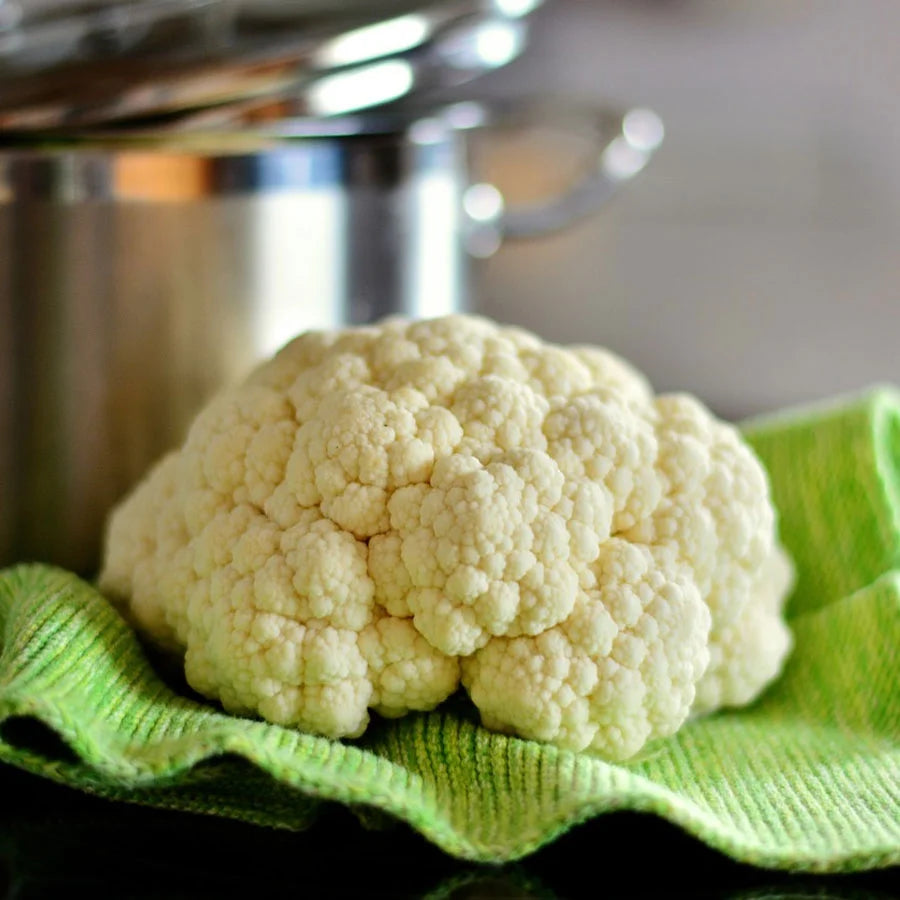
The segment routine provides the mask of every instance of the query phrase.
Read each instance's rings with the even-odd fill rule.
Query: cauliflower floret
[[[658,397],[653,405],[658,418],[656,429],[659,443],[658,468],[664,483],[664,496],[655,510],[627,532],[631,540],[674,544],[693,569],[697,581],[713,611],[714,625],[736,620],[747,601],[758,570],[771,553],[775,543],[774,512],[771,505],[765,471],[734,428],[718,421],[696,400],[683,394]]]
[[[688,715],[750,700],[778,673],[791,639],[780,617],[790,572],[778,545],[765,472],[737,433],[688,396],[655,397],[645,379],[621,359],[600,348],[552,346],[525,332],[470,315],[415,322],[393,319],[373,326],[301,335],[237,387],[224,391],[198,416],[182,449],[168,456],[115,512],[110,521],[101,585],[147,637],[182,658],[192,686],[232,710],[334,737],[359,735],[373,709],[388,717],[435,707],[463,681],[488,726],[620,759],[678,728]]]
[[[756,699],[763,689],[779,675],[793,642],[791,633],[782,616],[784,602],[794,581],[793,565],[782,548],[777,545],[758,573],[751,595],[738,619],[731,623],[715,627],[710,636],[710,663],[697,687],[697,695],[692,712],[698,715],[726,707],[744,706]]]
[[[781,604],[788,591],[790,578],[760,576],[775,559],[785,559],[775,542],[775,521],[764,470],[735,428],[715,420],[696,399],[683,395],[658,397],[654,404],[658,419],[656,429],[659,440],[659,470],[665,485],[664,495],[656,510],[627,532],[628,539],[672,546],[691,567],[712,615],[712,662],[700,693],[710,698],[700,703],[706,710],[729,704],[727,696],[754,698],[778,671],[789,647],[780,614]],[[744,665],[734,665],[725,676],[723,667],[738,644],[755,645]],[[754,608],[762,601],[774,605],[766,616]],[[729,639],[735,646],[723,655]],[[731,683],[727,689],[720,684],[723,677]],[[711,698],[722,696],[721,704]],[[759,665],[748,664],[758,658]]]
[[[305,509],[287,530],[247,503],[219,511],[165,568],[158,559],[156,588],[135,581],[128,610],[136,625],[169,648],[175,645],[184,649],[186,679],[198,692],[220,699],[225,709],[236,714],[257,714],[270,721],[334,737],[360,735],[367,726],[370,706],[397,716],[412,709],[431,709],[456,690],[459,679],[458,663],[427,644],[407,619],[394,619],[374,604],[374,586],[367,572],[367,546],[313,509]],[[116,572],[112,568],[102,583],[112,585]],[[131,503],[153,496],[137,493]],[[110,553],[117,549],[111,537]]]
[[[668,548],[650,548],[613,538],[606,542],[595,564],[596,585],[563,623],[531,638],[498,638],[463,662],[463,681],[488,727],[554,743],[570,750],[592,749],[611,759],[628,759],[651,740],[672,734],[686,719],[694,699],[695,686],[708,661],[709,612],[687,568]]]
[[[412,709],[421,710],[432,709],[453,692],[459,683],[459,663],[456,657],[448,656],[435,649],[416,629],[410,620],[383,615],[360,635],[360,649],[369,667],[373,685],[373,694],[369,704],[383,716],[393,718],[401,716]]]
[[[447,457],[437,465],[430,484],[407,487],[395,492],[390,503],[391,526],[400,537],[400,555],[411,587],[404,601],[414,616],[415,625],[431,644],[449,655],[469,655],[494,636],[537,634],[565,619],[579,596],[578,567],[584,563],[571,539],[568,527],[570,505],[563,493],[564,477],[552,459],[538,450],[511,451],[483,467],[471,457]],[[588,527],[593,529],[587,548],[592,560],[608,534],[611,508],[589,508]],[[380,561],[375,568],[390,575],[391,568]]]
[[[110,519],[108,530],[107,559],[103,575],[103,587],[108,596],[117,603],[129,605],[131,617],[140,630],[151,635],[163,649],[171,651],[179,646],[176,636],[166,621],[166,609],[162,593],[156,588],[159,572],[158,560],[161,554],[177,555],[184,547],[186,540],[173,500],[176,496],[179,465],[179,455],[171,452],[152,468],[144,481],[145,489],[132,494],[115,509]]]
[[[485,463],[502,451],[524,448],[543,450],[546,445],[542,425],[548,410],[548,401],[529,387],[503,376],[493,374],[467,381],[455,394],[451,412],[462,427],[465,437],[459,451],[469,453]]]
[[[549,452],[562,468],[566,476],[605,485],[613,504],[612,531],[616,533],[629,529],[655,511],[661,499],[661,479],[656,468],[658,444],[652,423],[649,419],[627,406],[623,396],[614,391],[595,390],[578,396],[555,408],[544,422],[543,430],[549,442]]]
[[[341,527],[363,538],[386,532],[389,528],[387,504],[391,491],[398,487],[427,481],[437,456],[451,452],[462,436],[458,421],[444,410],[429,409],[427,399],[415,389],[406,388],[389,393],[371,386],[350,390],[336,391],[321,401],[318,415],[306,421],[297,429],[293,452],[288,463],[286,484],[302,506],[320,506],[323,513]]]

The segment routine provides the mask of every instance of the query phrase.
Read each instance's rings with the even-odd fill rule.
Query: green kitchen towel
[[[887,388],[746,424],[744,432],[770,470],[783,536],[798,565],[798,585],[789,607],[797,645],[782,679],[752,708],[696,720],[628,765],[617,764],[482,730],[466,705],[450,703],[436,712],[376,724],[357,742],[336,742],[233,716],[174,692],[158,677],[131,631],[99,593],[69,573],[39,565],[22,565],[0,573],[0,760],[108,798],[237,818],[297,830],[311,824],[322,801],[335,801],[399,817],[451,854],[475,860],[502,861],[522,857],[589,817],[621,808],[662,815],[728,855],[760,866],[817,872],[858,870],[900,863],[900,396]]]

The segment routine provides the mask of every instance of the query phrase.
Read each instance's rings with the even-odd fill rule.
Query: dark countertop
[[[279,897],[334,896],[418,898],[576,898],[606,894],[613,897],[778,898],[842,898],[865,900],[900,898],[900,868],[846,876],[814,877],[764,871],[738,865],[654,816],[620,812],[594,819],[517,864],[500,867],[481,866],[449,858],[402,824],[381,832],[366,831],[348,811],[330,806],[310,832],[296,834],[194,815],[109,802],[68,789],[0,764],[0,900],[59,897],[66,893],[127,898]]]

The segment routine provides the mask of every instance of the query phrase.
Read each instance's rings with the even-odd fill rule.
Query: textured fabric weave
[[[301,830],[311,824],[323,799],[350,804],[360,811],[381,810],[405,821],[450,853],[475,860],[502,861],[524,856],[588,817],[622,808],[655,812],[737,859],[763,866],[808,871],[845,871],[900,864],[900,396],[885,388],[858,397],[745,424],[745,433],[769,469],[785,542],[798,564],[798,586],[789,606],[797,645],[782,679],[752,708],[695,721],[630,764],[619,765],[484,731],[466,705],[450,703],[435,713],[375,724],[360,741],[339,743],[236,717],[172,692],[155,673],[130,630],[101,595],[69,573],[35,564],[0,572],[0,760],[109,798],[238,818],[260,824]]]

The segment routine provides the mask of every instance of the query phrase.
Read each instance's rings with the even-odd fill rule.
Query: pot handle
[[[499,190],[492,184],[474,184],[466,191],[463,204],[469,226],[467,245],[470,253],[477,257],[490,257],[505,240],[535,238],[559,232],[591,216],[617,192],[620,186],[629,181],[643,170],[664,140],[664,124],[656,113],[646,108],[633,108],[623,112],[612,112],[607,109],[579,110],[569,107],[562,116],[558,108],[545,113],[530,111],[523,120],[518,114],[511,123],[517,126],[540,125],[558,125],[565,130],[575,116],[583,129],[586,123],[593,129],[597,150],[591,153],[587,166],[575,177],[574,182],[560,193],[536,204],[507,208]],[[500,121],[505,124],[510,120],[501,114]]]

